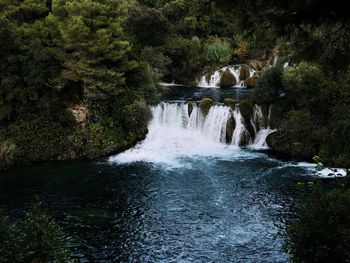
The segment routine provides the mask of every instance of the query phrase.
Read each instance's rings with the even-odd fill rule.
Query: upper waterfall
[[[243,65],[231,65],[222,68],[213,72],[212,74],[208,75],[209,74],[204,74],[200,79],[197,84],[198,87],[207,88],[217,88],[223,85],[222,82],[222,78],[225,77],[225,73],[231,80],[229,82],[225,83],[226,85],[224,86],[232,86],[239,87],[241,88],[246,86],[244,80],[248,78],[253,77],[256,71],[254,69],[250,68],[249,69],[249,73],[244,73],[245,69]]]

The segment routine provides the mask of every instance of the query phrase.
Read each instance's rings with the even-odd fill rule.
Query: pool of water
[[[310,180],[310,172],[307,168],[281,162],[268,158],[264,154],[248,152],[244,150],[232,150],[231,154],[219,157],[208,156],[193,158],[183,157],[178,160],[181,165],[172,166],[161,164],[139,162],[122,164],[108,160],[103,160],[96,162],[76,162],[41,164],[28,168],[9,171],[0,176],[0,206],[13,218],[21,218],[29,208],[31,201],[37,196],[44,202],[50,213],[69,235],[72,239],[72,245],[76,252],[74,256],[84,262],[287,262],[289,256],[283,252],[283,240],[281,235],[286,221],[290,219],[298,190],[296,186],[299,181]]]

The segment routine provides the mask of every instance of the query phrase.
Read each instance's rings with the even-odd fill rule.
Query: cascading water
[[[244,121],[240,111],[240,109],[238,105],[236,105],[235,110],[233,113],[233,115],[235,122],[235,129],[232,136],[232,142],[231,144],[236,147],[239,147],[241,143],[243,137],[247,131],[245,125],[244,126]]]
[[[221,78],[224,73],[224,72],[228,70],[235,78],[237,82],[238,83],[234,86],[237,87],[241,87],[241,88],[245,87],[245,82],[241,80],[240,79],[241,70],[241,66],[237,65],[232,65],[234,66],[227,66],[215,71],[210,77],[208,82],[206,74],[205,76],[204,74],[200,79],[197,85],[198,87],[207,88],[218,88],[220,85]],[[254,76],[255,72],[255,70],[251,68],[249,70],[249,77],[250,77]]]
[[[266,120],[263,114],[261,106],[257,105],[255,105],[254,109],[253,118],[251,119],[251,123],[254,129],[255,133],[255,137],[254,141],[249,147],[249,148],[257,150],[262,150],[267,149],[269,148],[266,141],[267,137],[272,133],[277,131],[276,129],[272,129],[270,128],[271,106],[270,106],[268,115]]]
[[[226,128],[228,119],[231,115],[230,108],[226,106],[222,106],[216,105],[210,108],[210,110],[204,124],[203,132],[206,137],[211,139],[216,142],[226,143]]]
[[[246,126],[247,124],[240,111],[239,105],[236,105],[234,112],[230,107],[222,105],[215,105],[211,107],[206,117],[204,117],[200,108],[196,103],[172,102],[164,102],[156,106],[151,107],[153,118],[149,125],[149,132],[145,140],[140,143],[134,148],[113,157],[111,157],[111,161],[124,162],[143,161],[150,162],[178,164],[179,157],[181,158],[199,156],[225,156],[232,153],[232,148],[237,148],[249,144],[254,149],[263,149],[268,148],[265,141],[268,134],[274,131],[269,128],[269,126],[265,127],[261,107],[256,106],[252,118],[252,124],[257,133],[253,144],[250,139],[255,137],[249,133]],[[227,124],[230,119],[234,120],[235,128],[232,135],[232,140],[230,145],[227,144]],[[189,112],[189,105],[193,106]]]

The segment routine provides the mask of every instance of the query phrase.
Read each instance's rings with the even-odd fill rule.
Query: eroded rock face
[[[232,87],[236,85],[237,83],[237,81],[235,77],[230,71],[229,69],[226,69],[223,73],[220,80],[220,87]]]
[[[255,87],[257,82],[259,78],[256,74],[255,76],[249,78],[245,80],[245,83],[248,88],[252,88]]]
[[[75,120],[78,125],[85,125],[88,120],[89,114],[88,109],[84,106],[80,105],[76,105],[68,109],[72,114]]]

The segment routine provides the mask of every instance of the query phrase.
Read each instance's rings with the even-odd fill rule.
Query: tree
[[[63,39],[66,56],[64,62],[64,69],[62,73],[63,79],[82,83],[86,98],[107,98],[111,95],[117,95],[125,85],[125,72],[132,69],[136,66],[136,62],[129,59],[129,55],[131,50],[131,46],[124,36],[123,28],[123,24],[127,16],[127,2],[118,0],[104,0],[100,1],[86,0],[82,1],[74,0],[65,1],[53,0],[53,12],[60,23],[59,29]]]

